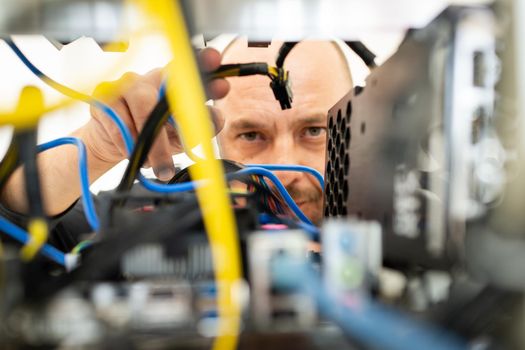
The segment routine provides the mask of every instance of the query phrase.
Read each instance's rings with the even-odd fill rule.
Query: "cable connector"
[[[64,259],[66,271],[69,272],[73,271],[74,269],[80,265],[80,255],[75,253],[67,253],[69,254],[65,254]]]
[[[264,75],[268,76],[271,80],[270,86],[273,92],[275,97],[279,102],[282,109],[290,109],[293,98],[293,94],[291,89],[291,85],[288,71],[286,71],[281,67],[270,66],[266,63],[258,62],[253,63],[229,64],[221,65],[219,68],[210,74],[210,78],[213,79],[237,76]]]
[[[289,109],[291,108],[291,104],[293,100],[293,94],[291,88],[291,82],[289,78],[289,72],[279,67],[277,77],[274,77],[270,83],[270,86],[273,92],[275,97],[279,102],[282,110]]]

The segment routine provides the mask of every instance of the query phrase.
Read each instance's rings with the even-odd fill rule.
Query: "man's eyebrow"
[[[326,124],[327,119],[327,115],[322,113],[315,113],[310,115],[309,115],[296,119],[293,124],[298,125],[303,125],[322,124]]]
[[[250,129],[255,129],[268,128],[268,123],[266,123],[262,121],[252,119],[242,118],[240,119],[232,120],[230,128],[235,129],[239,129],[243,130]]]
[[[232,121],[230,127],[232,129],[240,130],[257,129],[267,129],[269,126],[268,122],[265,121],[258,118],[240,118]],[[327,118],[326,114],[318,112],[320,113],[315,113],[301,117],[293,121],[293,126],[300,125],[327,124],[326,123]]]

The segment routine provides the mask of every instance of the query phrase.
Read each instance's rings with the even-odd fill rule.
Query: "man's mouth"
[[[305,200],[300,200],[302,201],[296,201],[297,206],[301,207],[305,205],[305,204],[309,202]]]

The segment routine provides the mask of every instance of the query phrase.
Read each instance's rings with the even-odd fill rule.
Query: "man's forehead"
[[[231,42],[225,49],[222,55],[222,63],[246,63],[255,61],[268,63],[274,65],[279,49],[282,44],[282,41],[273,41],[266,47],[249,47],[246,38],[240,37]]]
[[[281,118],[286,117],[291,118],[309,116],[321,112],[322,116],[327,114],[328,109],[340,99],[351,87],[351,81],[346,62],[334,44],[330,42],[310,41],[298,43],[290,53],[285,62],[285,68],[290,71],[292,89],[294,96],[291,110],[282,111],[269,86],[269,77],[259,76],[237,77],[228,79],[231,87],[230,92],[225,98],[216,102],[216,106],[223,111],[227,123],[239,116],[251,115]],[[258,61],[265,61],[271,64],[275,64],[275,57],[282,43],[275,42],[267,48],[248,48],[245,42],[235,42],[226,52],[223,63],[242,63]]]

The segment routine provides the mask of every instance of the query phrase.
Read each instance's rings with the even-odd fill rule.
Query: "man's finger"
[[[92,94],[94,98],[103,102],[109,103],[114,101],[118,99],[121,92],[132,88],[136,81],[140,80],[141,76],[135,73],[131,72],[127,72],[121,76],[118,80],[106,82],[101,83],[96,86]]]
[[[148,156],[148,160],[150,165],[153,169],[155,175],[159,180],[164,181],[169,181],[175,174],[175,168],[172,157],[171,151],[171,147],[167,132],[167,131],[164,127],[159,133],[150,151]]]
[[[201,68],[204,72],[210,72],[215,70],[220,67],[221,61],[221,54],[216,50],[212,48],[205,48],[198,53],[198,58],[199,64]]]
[[[156,68],[146,73],[144,82],[146,82],[154,86],[155,87],[160,88],[160,86],[164,78],[164,75],[163,68]]]
[[[216,79],[209,81],[206,85],[207,95],[208,93],[209,98],[214,99],[220,99],[226,96],[230,89],[230,85],[228,81],[225,79]]]

